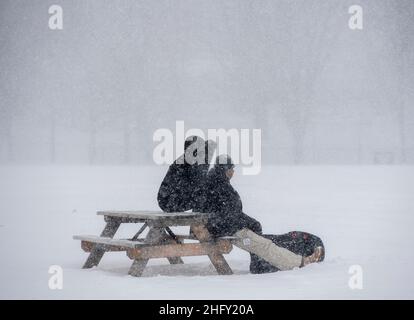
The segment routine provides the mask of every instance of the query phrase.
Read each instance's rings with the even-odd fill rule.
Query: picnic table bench
[[[74,240],[81,240],[81,248],[90,254],[82,268],[91,268],[99,264],[105,252],[118,251],[126,251],[127,255],[133,262],[128,273],[133,276],[141,276],[149,260],[153,258],[167,258],[171,264],[183,264],[182,256],[208,256],[213,265],[219,274],[224,275],[232,274],[232,270],[226,261],[223,255],[229,253],[232,249],[232,241],[235,237],[223,237],[214,239],[208,231],[205,225],[209,214],[190,212],[176,212],[170,213],[155,211],[100,211],[96,214],[104,217],[106,225],[100,236],[75,235]],[[114,239],[115,234],[122,223],[139,223],[143,224],[136,234],[130,239]],[[190,235],[175,235],[169,227],[173,226],[190,226]],[[147,227],[148,231],[145,238],[139,237]],[[199,242],[186,243],[185,240],[194,240]]]

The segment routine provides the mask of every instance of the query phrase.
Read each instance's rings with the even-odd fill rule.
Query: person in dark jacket
[[[200,195],[200,188],[204,183],[206,178],[209,165],[209,160],[215,148],[215,144],[210,141],[205,141],[200,137],[192,136],[186,139],[184,147],[185,153],[181,156],[170,166],[166,175],[163,180],[159,189],[157,198],[159,206],[164,212],[180,212],[190,210],[194,210],[198,201],[196,195]],[[203,150],[203,161],[200,161],[200,157],[197,153]]]
[[[238,193],[229,182],[234,173],[234,165],[230,157],[226,155],[222,155],[216,158],[216,163],[209,173],[204,188],[204,198],[201,200],[200,211],[212,214],[208,221],[207,227],[210,233],[215,237],[228,236],[233,235],[236,231],[247,228],[256,233],[261,234],[262,230],[261,224],[253,218],[243,213],[243,208],[241,199]]]
[[[214,237],[233,236],[237,238],[233,243],[238,247],[251,253],[251,262],[250,269],[252,273],[257,273],[272,272],[280,270],[290,270],[294,268],[302,267],[311,263],[322,261],[324,257],[324,248],[322,243],[318,237],[304,233],[300,233],[301,237],[297,237],[297,232],[289,233],[287,242],[284,236],[262,235],[262,228],[260,223],[253,218],[243,213],[242,203],[239,195],[229,182],[234,173],[234,165],[228,155],[222,155],[217,157],[215,166],[209,173],[204,188],[204,196],[201,207],[203,212],[210,214],[207,224],[207,228]],[[314,237],[315,241],[306,241],[310,236]]]

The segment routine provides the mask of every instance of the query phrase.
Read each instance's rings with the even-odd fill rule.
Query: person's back
[[[202,138],[194,136],[186,139],[184,147],[184,154],[171,164],[162,182],[158,192],[157,199],[159,205],[162,210],[166,212],[179,212],[196,209],[198,200],[195,195],[200,193],[200,187],[204,184],[207,174],[210,153],[214,152],[215,144],[205,142]],[[205,148],[205,157],[202,163],[197,162],[197,153],[201,148]],[[193,161],[188,161],[189,151]]]
[[[205,177],[205,175],[201,167],[197,165],[191,165],[187,163],[179,164],[178,165],[176,160],[169,168],[165,177],[162,182],[157,196],[158,204],[163,211],[170,212],[177,212],[189,210],[193,208],[192,196],[192,192]]]

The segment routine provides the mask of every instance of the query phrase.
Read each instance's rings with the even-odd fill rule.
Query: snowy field
[[[232,182],[242,197],[245,212],[261,221],[265,233],[282,233],[293,230],[305,230],[319,235],[325,242],[327,253],[325,262],[301,269],[262,275],[248,274],[249,255],[236,248],[226,257],[236,274],[231,276],[217,276],[207,257],[184,258],[185,265],[169,266],[166,260],[151,260],[142,278],[134,278],[127,275],[131,261],[123,252],[105,255],[99,267],[88,270],[80,269],[87,256],[80,248],[80,243],[71,239],[73,234],[99,234],[104,225],[103,218],[95,215],[96,210],[113,209],[157,209],[156,193],[167,167],[40,167],[0,167],[0,298],[47,299],[84,299],[88,298],[119,299],[322,299],[414,298],[414,276],[412,271],[414,262],[414,167],[363,167],[349,166],[265,167],[259,176],[236,176]],[[50,265],[60,265],[63,269],[63,290],[50,290],[48,286],[49,275],[48,270]],[[353,265],[361,265],[363,272],[363,290],[351,290],[348,283],[350,277],[349,268]],[[121,228],[117,236],[131,236],[138,226],[129,225]]]

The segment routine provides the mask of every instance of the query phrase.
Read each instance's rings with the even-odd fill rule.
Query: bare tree
[[[13,126],[15,109],[13,107],[16,102],[12,102],[10,88],[6,87],[6,81],[1,81],[2,85],[1,84],[1,89],[3,94],[0,100],[0,123],[2,135],[0,136],[4,137],[3,141],[5,145],[6,156],[5,158],[6,162],[13,162],[14,158],[13,138],[12,131]]]
[[[264,138],[272,144],[273,137],[266,133],[271,130],[276,109],[284,119],[293,141],[293,159],[295,163],[303,162],[304,145],[306,133],[311,116],[315,84],[321,75],[338,36],[339,24],[342,23],[342,28],[346,30],[346,20],[341,21],[338,17],[338,13],[342,8],[332,1],[321,2],[297,0],[285,2],[267,1],[258,3],[252,2],[236,3],[238,15],[236,19],[232,16],[233,26],[227,27],[238,30],[239,34],[229,41],[233,47],[241,52],[235,56],[242,71],[238,73],[240,86],[239,85],[240,105],[244,105],[246,110],[253,115],[255,124],[263,129]],[[232,7],[228,9],[226,13],[230,16]]]
[[[0,124],[3,138],[2,144],[4,141],[6,154],[5,159],[6,162],[12,162],[15,160],[15,156],[13,142],[13,129],[16,111],[19,102],[17,97],[18,87],[15,77],[12,77],[14,71],[10,67],[10,60],[15,56],[15,50],[13,45],[17,30],[11,30],[7,26],[11,23],[10,18],[7,14],[8,10],[14,5],[10,2],[4,2],[1,4],[0,15],[0,30],[2,30],[0,38],[0,66],[1,70],[0,75]]]
[[[370,20],[370,26],[376,33],[383,43],[382,53],[384,59],[387,59],[387,68],[389,68],[393,77],[385,77],[377,80],[382,82],[383,95],[387,100],[388,106],[396,116],[396,124],[398,129],[399,147],[399,161],[406,164],[407,158],[407,108],[406,99],[412,81],[413,65],[413,56],[411,48],[414,38],[414,26],[413,22],[414,16],[414,2],[410,0],[401,0],[399,1],[387,1],[375,2],[376,13],[377,19]]]
[[[410,72],[414,71],[410,69],[410,58],[412,59],[411,45],[414,40],[414,28],[413,24],[414,12],[414,5],[413,1],[394,1],[392,2],[384,2],[390,6],[386,9],[393,15],[392,23],[387,26],[390,32],[390,42],[394,51],[394,57],[393,61],[395,66],[397,85],[397,95],[396,99],[398,111],[398,115],[397,119],[398,123],[400,144],[400,161],[405,164],[407,160],[406,111],[406,107],[405,96],[410,83]]]
[[[286,7],[287,27],[285,31],[287,35],[283,44],[285,54],[279,62],[278,68],[283,76],[282,85],[285,84],[287,94],[283,98],[283,105],[280,110],[291,132],[293,140],[293,161],[297,164],[303,161],[305,139],[306,133],[311,116],[315,85],[323,72],[326,63],[335,45],[335,40],[338,36],[338,25],[341,21],[337,13],[340,8],[333,2],[300,1],[291,3]],[[345,20],[341,29],[345,29]]]

